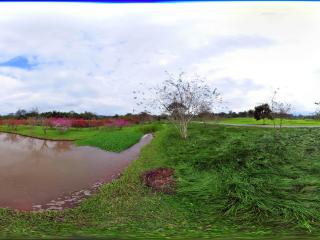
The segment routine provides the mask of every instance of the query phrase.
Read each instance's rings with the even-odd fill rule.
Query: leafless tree
[[[315,117],[318,121],[320,118],[320,110],[319,105],[320,107],[320,102],[315,102],[314,104],[318,106],[318,107],[315,112]]]
[[[50,120],[44,117],[41,117],[37,119],[38,125],[40,125],[42,128],[44,135],[47,135],[47,131],[50,127]]]
[[[30,117],[27,119],[27,123],[30,128],[34,128],[37,124],[37,119],[34,117]]]
[[[178,130],[182,138],[188,138],[188,126],[192,119],[205,109],[211,109],[214,104],[221,101],[220,96],[216,89],[212,89],[205,83],[204,79],[197,76],[197,75],[189,80],[183,71],[177,76],[168,73],[169,79],[165,80],[161,85],[150,90],[154,90],[149,102],[145,97],[145,93],[139,93],[143,96],[143,100],[138,102],[138,105],[145,105],[147,101],[154,110],[156,106],[162,113],[168,114],[170,120]]]
[[[276,97],[278,93],[279,89],[278,89],[274,91],[273,96],[271,100],[271,108],[272,112],[271,113],[272,115],[275,132],[275,138],[277,142],[279,142],[281,137],[281,130],[283,125],[283,121],[289,114],[292,108],[292,105],[288,103],[282,102],[276,100]],[[277,122],[277,118],[278,120],[278,125]]]

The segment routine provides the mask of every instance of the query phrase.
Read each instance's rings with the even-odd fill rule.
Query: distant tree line
[[[158,120],[166,119],[168,117],[163,114],[158,116],[152,115],[146,112],[142,112],[137,114],[128,113],[124,115],[118,115],[118,114],[111,116],[97,114],[90,112],[86,111],[81,113],[78,113],[74,111],[65,112],[61,111],[56,111],[40,112],[35,108],[30,110],[20,109],[13,113],[8,114],[4,115],[0,115],[0,119],[13,119],[24,120],[32,118],[41,119],[57,118],[78,119],[91,120],[96,119],[115,118],[115,119],[119,118],[128,119],[137,118],[143,121]]]
[[[29,111],[28,111],[24,109],[20,109],[15,112],[16,113],[12,113],[5,115],[1,115],[1,118],[4,119],[13,118],[18,119],[39,118],[80,118],[89,120],[92,119],[96,119],[101,118],[106,116],[102,116],[89,112],[86,111],[82,113],[78,113],[73,111],[66,112],[58,111],[39,112],[37,109],[33,109]]]
[[[62,118],[83,119],[90,120],[94,119],[111,118],[123,118],[138,117],[148,119],[152,118],[154,120],[167,120],[169,115],[165,114],[157,115],[152,115],[146,112],[142,112],[138,114],[126,113],[128,114],[120,115],[116,114],[112,116],[102,115],[86,111],[82,113],[78,113],[74,111],[65,112],[61,111],[56,111],[40,112],[35,108],[28,111],[24,109],[20,109],[13,113],[8,114],[4,115],[0,115],[0,119],[8,119],[13,118],[18,119],[41,118]],[[226,118],[247,117],[254,118],[255,110],[251,109],[250,110],[237,112],[232,111],[224,112],[213,112],[206,110],[201,112],[196,115],[200,118],[206,117],[207,118],[215,118],[217,117],[222,118]],[[303,114],[296,115],[290,114],[286,114],[285,118],[294,119],[302,119],[306,118],[311,119],[319,119],[320,114],[308,115],[301,115]]]
[[[215,113],[211,112],[203,112],[199,113],[198,117],[207,116],[212,117],[231,118],[246,117],[253,118],[255,117],[254,112],[255,114],[255,110],[252,109],[252,110],[236,112],[232,111],[226,112],[219,112]],[[299,115],[287,114],[286,117],[287,118],[291,119],[304,118],[316,118],[316,115]],[[275,115],[276,117],[276,114]]]

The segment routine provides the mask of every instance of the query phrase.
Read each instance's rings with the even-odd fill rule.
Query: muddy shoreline
[[[115,180],[121,177],[122,172],[119,172],[119,173],[111,175],[111,180],[107,179],[102,179],[93,184],[90,188],[84,189],[70,193],[52,200],[50,202],[43,204],[39,204],[33,205],[31,210],[16,210],[19,211],[30,211],[34,212],[53,211],[51,210],[57,211],[61,211],[68,208],[73,208],[78,206],[83,201],[87,199],[93,195],[97,193],[102,185],[110,183]]]
[[[78,206],[81,202],[99,191],[101,185],[111,182],[120,177],[122,172],[127,168],[130,163],[139,157],[141,149],[151,141],[153,137],[152,134],[147,134],[142,137],[139,142],[126,150],[119,153],[107,152],[97,148],[91,147],[78,147],[68,141],[59,141],[41,140],[30,137],[26,137],[12,133],[0,133],[0,152],[4,156],[0,160],[0,207],[22,211],[30,211],[39,212],[49,210],[55,210],[60,211],[64,209]]]

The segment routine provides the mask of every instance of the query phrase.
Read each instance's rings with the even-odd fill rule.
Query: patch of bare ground
[[[159,168],[154,169],[144,172],[140,177],[142,183],[149,187],[155,192],[162,192],[168,194],[175,194],[176,182],[174,178],[174,169],[170,168],[167,168],[161,167]]]

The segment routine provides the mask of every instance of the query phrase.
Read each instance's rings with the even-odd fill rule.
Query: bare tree
[[[182,72],[177,76],[168,73],[169,79],[164,81],[161,85],[150,90],[154,90],[149,103],[145,96],[147,94],[140,92],[133,92],[138,93],[143,97],[143,100],[138,102],[138,105],[146,105],[146,100],[154,110],[156,106],[162,113],[168,114],[170,120],[178,130],[182,138],[188,138],[188,126],[192,119],[205,109],[211,109],[214,104],[221,101],[220,96],[216,89],[212,89],[206,84],[204,80],[197,75],[191,79],[187,79],[186,74]]]
[[[37,124],[37,119],[34,117],[29,117],[27,120],[27,124],[30,128],[34,128]]]
[[[277,142],[279,142],[281,137],[281,131],[283,124],[283,120],[288,117],[289,114],[292,108],[291,104],[283,102],[277,101],[276,98],[279,89],[274,91],[273,96],[271,100],[271,108],[272,112],[271,112],[273,120],[275,132],[275,138]],[[278,125],[277,122],[277,118],[278,120]]]
[[[315,112],[314,115],[315,113],[315,119],[319,120],[320,118],[320,110],[319,105],[320,107],[320,102],[315,102],[314,104],[318,106],[318,107]]]
[[[37,119],[38,123],[42,128],[44,135],[47,135],[47,131],[50,127],[50,120],[44,117],[41,117]]]

